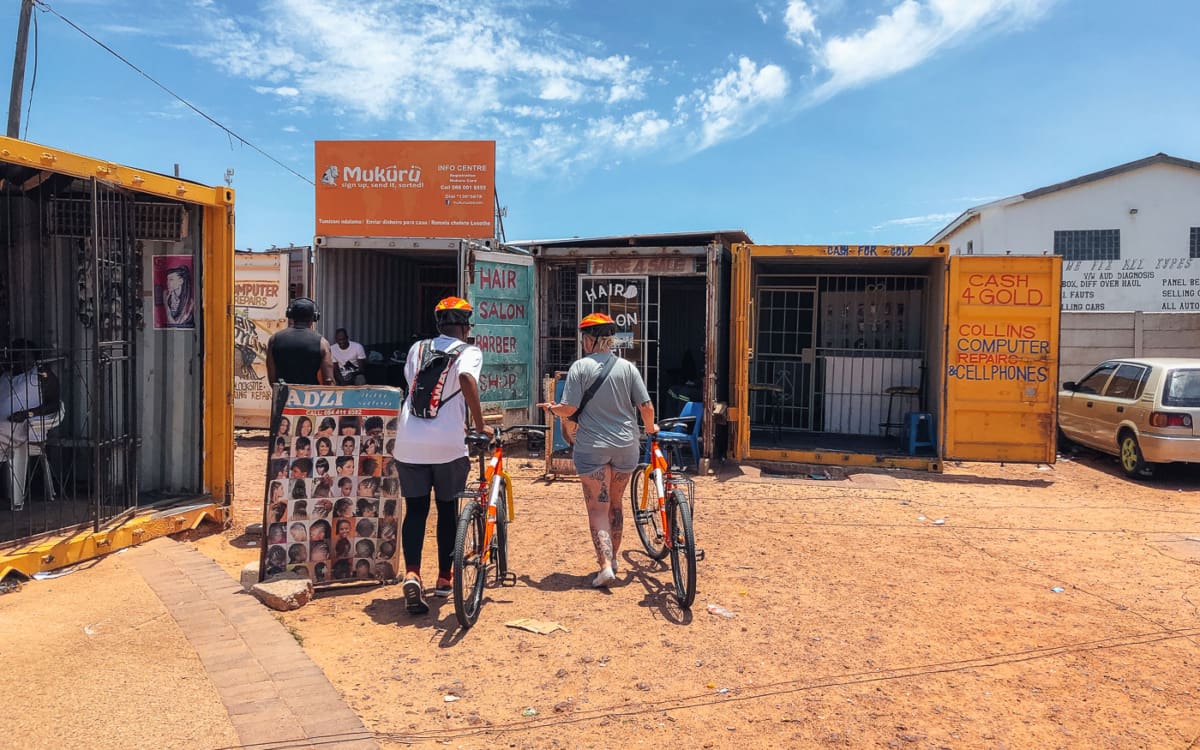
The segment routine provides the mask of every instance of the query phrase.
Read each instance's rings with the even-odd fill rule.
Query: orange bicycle
[[[503,433],[517,431],[536,431],[544,434],[548,427],[540,425],[519,425],[506,428],[496,427],[492,438],[482,433],[469,433],[464,440],[479,457],[479,473],[476,491],[460,494],[458,499],[467,501],[459,516],[453,563],[453,596],[456,617],[465,630],[477,622],[489,573],[494,571],[494,583],[498,586],[515,581],[515,575],[508,570],[508,523],[515,518],[511,476],[504,470]],[[486,460],[488,447],[494,447],[490,460]]]
[[[676,598],[685,610],[693,604],[696,592],[696,550],[691,509],[694,497],[694,484],[691,479],[673,472],[661,449],[656,435],[647,435],[646,461],[639,465],[630,486],[631,509],[638,535],[648,555],[655,560],[661,560],[669,554],[670,558]]]

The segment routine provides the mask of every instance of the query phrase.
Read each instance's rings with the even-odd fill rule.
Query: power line
[[[57,17],[158,87],[212,124],[224,131],[231,138],[251,148],[279,166],[311,185],[316,185],[312,179],[300,173],[218,121],[160,82],[107,45],[58,12],[41,0],[35,0],[36,4]]]

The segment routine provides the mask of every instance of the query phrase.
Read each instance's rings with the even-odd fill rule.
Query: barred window
[[[1102,260],[1120,260],[1120,229],[1105,229],[1103,230],[1058,230],[1054,232],[1054,253],[1069,261]]]
[[[1196,259],[1200,259],[1200,227],[1190,227],[1190,258]]]

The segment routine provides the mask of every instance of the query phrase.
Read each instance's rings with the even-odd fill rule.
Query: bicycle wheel
[[[634,472],[630,489],[631,510],[637,532],[645,550],[652,559],[662,560],[667,553],[660,515],[654,490],[650,491],[645,499],[646,507],[641,508],[643,485],[648,489],[652,487],[644,478],[645,464],[641,464]]]
[[[668,517],[672,543],[670,549],[672,571],[677,598],[683,608],[690,608],[694,600],[696,592],[696,554],[691,511],[687,497],[678,489],[670,491],[667,499]]]
[[[456,617],[463,628],[469,628],[477,621],[483,596],[486,579],[483,543],[485,528],[485,518],[482,507],[477,499],[472,498],[465,506],[459,519],[454,552],[453,593]]]
[[[494,480],[501,482],[499,499],[496,516],[496,524],[492,542],[495,565],[495,581],[497,586],[503,585],[508,572],[508,541],[507,536],[508,518],[506,488],[501,478]]]

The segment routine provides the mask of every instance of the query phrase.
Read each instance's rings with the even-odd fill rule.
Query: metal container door
[[[948,264],[946,363],[944,374],[943,458],[957,460],[1051,463],[1055,461],[1056,392],[1059,355],[1061,258],[1056,256],[1019,257],[1003,256],[952,256]]]

